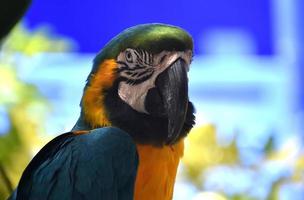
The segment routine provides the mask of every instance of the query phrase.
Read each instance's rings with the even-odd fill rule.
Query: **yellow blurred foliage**
[[[44,137],[45,130],[44,129],[46,114],[49,110],[49,105],[44,97],[41,96],[35,85],[30,84],[23,81],[18,78],[18,72],[16,68],[18,64],[15,60],[15,55],[29,56],[38,53],[49,51],[65,51],[71,48],[71,43],[63,39],[49,39],[50,36],[46,30],[42,29],[32,32],[27,30],[23,25],[19,25],[13,30],[4,43],[1,50],[0,63],[0,108],[5,111],[9,122],[9,128],[6,133],[0,133],[0,166],[4,171],[5,175],[0,173],[0,199],[6,199],[10,192],[4,179],[4,175],[8,177],[13,187],[16,187],[21,175],[31,158],[37,153],[36,150],[41,148],[50,138]],[[1,127],[5,124],[0,124]]]
[[[285,144],[280,148],[276,151],[270,152],[267,158],[266,162],[275,162],[283,166],[287,166],[293,169],[293,173],[291,179],[295,182],[303,182],[304,184],[304,153],[299,142],[300,140],[297,138],[290,138],[289,140],[285,141]]]
[[[217,193],[213,192],[201,192],[197,194],[192,200],[228,200],[225,197]]]
[[[234,142],[227,146],[220,146],[217,141],[216,134],[216,129],[213,125],[209,124],[210,125],[199,126],[192,129],[186,140],[185,147],[185,151],[184,156],[182,160],[185,167],[185,173],[186,177],[194,183],[197,187],[201,187],[202,182],[201,177],[202,173],[206,168],[218,165],[225,164],[235,164],[238,160],[238,150]]]
[[[71,40],[67,38],[57,37],[52,33],[50,29],[46,26],[41,27],[34,31],[27,30],[23,23],[17,25],[6,40],[2,47],[3,51],[11,53],[12,52],[19,52],[26,55],[34,55],[35,53],[46,52],[61,52],[68,51],[75,48],[75,43]]]
[[[284,185],[292,185],[295,187],[304,187],[304,154],[301,142],[298,137],[292,137],[287,140],[277,149],[274,148],[273,144],[273,135],[269,138],[261,154],[261,160],[257,163],[250,166],[244,166],[240,158],[240,151],[243,149],[238,149],[236,137],[228,146],[221,146],[217,140],[217,134],[215,126],[209,124],[202,126],[197,126],[193,128],[186,140],[185,155],[184,153],[182,175],[197,188],[200,193],[193,199],[212,199],[221,199],[219,200],[226,199],[219,194],[224,193],[229,199],[238,200],[256,200],[254,193],[250,194],[245,192],[230,194],[229,195],[222,190],[211,192],[203,192],[205,182],[204,177],[209,176],[203,173],[211,169],[220,166],[224,166],[233,168],[238,167],[245,170],[248,169],[257,174],[261,174],[266,173],[263,171],[272,167],[276,170],[281,170],[281,174],[286,170],[290,170],[291,174],[278,176],[272,180],[274,182],[269,182],[270,187],[266,199],[273,200],[278,200],[280,197],[280,192]],[[268,177],[257,177],[257,180],[271,181],[266,179]],[[232,179],[230,183],[234,183]],[[254,191],[254,188],[249,189]],[[254,179],[252,183],[254,186]]]
[[[10,127],[8,132],[0,136],[0,164],[4,169],[13,186],[16,186],[19,180],[21,174],[27,164],[33,155],[33,148],[45,144],[46,140],[39,135],[44,133],[43,126],[44,120],[48,107],[46,100],[40,96],[36,88],[32,85],[25,83],[17,79],[16,71],[11,67],[0,64],[0,74],[1,78],[0,85],[0,106],[4,107],[7,112],[7,115],[9,119]],[[0,187],[0,198],[8,195],[7,187]],[[0,176],[0,181],[1,185],[4,185],[3,181]],[[36,108],[37,112],[33,112]]]

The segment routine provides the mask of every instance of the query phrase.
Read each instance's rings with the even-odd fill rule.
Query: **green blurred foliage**
[[[27,56],[32,56],[42,52],[57,52],[68,51],[71,47],[71,43],[64,39],[54,38],[46,28],[40,28],[34,31],[29,31],[21,24],[14,28],[14,29],[5,41],[1,49],[0,56],[0,107],[5,113],[8,119],[9,125],[7,132],[0,134],[0,166],[4,171],[5,175],[0,173],[0,199],[6,199],[10,193],[4,178],[4,175],[8,177],[14,188],[17,184],[22,172],[32,157],[41,147],[47,141],[46,136],[42,137],[45,132],[44,127],[46,115],[49,110],[49,105],[46,99],[40,94],[35,85],[30,84],[23,81],[18,78],[18,63],[16,59],[16,55]],[[5,125],[0,123],[0,127]]]
[[[300,184],[303,188],[304,180],[304,150],[300,143],[297,139],[289,140],[282,146],[278,148],[274,148],[274,136],[271,136],[265,144],[263,150],[260,161],[247,166],[243,164],[240,158],[240,152],[242,151],[237,144],[237,136],[232,140],[230,144],[223,146],[217,141],[217,135],[216,128],[210,124],[208,125],[200,126],[193,128],[186,140],[185,152],[182,164],[183,164],[182,176],[197,188],[197,191],[204,194],[205,177],[210,170],[220,166],[247,170],[255,174],[254,178],[251,182],[252,186],[243,192],[231,194],[225,190],[211,191],[215,194],[223,194],[227,199],[236,200],[260,200],[254,194],[256,191],[255,184],[258,188],[259,181],[265,182],[263,175],[267,174],[269,169],[277,170],[274,167],[285,168],[291,171],[291,174],[286,173],[286,175],[280,176],[272,181],[267,195],[264,199],[271,200],[279,200],[279,193],[282,187],[287,184]],[[208,197],[207,199],[213,200],[220,199],[217,197]],[[232,181],[231,179],[231,184],[237,184]],[[198,197],[198,199],[204,199]]]

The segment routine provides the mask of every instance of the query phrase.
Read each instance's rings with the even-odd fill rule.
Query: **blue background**
[[[176,1],[156,0],[152,1],[124,0],[111,1],[111,0],[100,1],[92,0],[70,0],[60,1],[62,0],[43,1],[35,0],[32,4],[25,18],[29,26],[33,28],[42,23],[52,25],[57,34],[68,35],[76,40],[79,46],[79,52],[97,52],[114,36],[125,28],[139,24],[155,22],[172,24],[183,27],[193,35],[195,42],[199,41],[200,36],[207,30],[211,28],[221,27],[240,28],[251,33],[257,45],[257,54],[262,55],[268,55],[273,54],[273,37],[270,12],[271,8],[269,0],[231,0],[228,2],[225,0],[210,0],[198,1],[190,0],[184,1],[180,0]],[[204,53],[203,50],[196,48],[197,53]]]

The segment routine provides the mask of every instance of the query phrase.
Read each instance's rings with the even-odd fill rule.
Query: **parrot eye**
[[[131,51],[129,50],[128,49],[125,53],[125,57],[127,62],[132,63],[133,61],[133,56]]]

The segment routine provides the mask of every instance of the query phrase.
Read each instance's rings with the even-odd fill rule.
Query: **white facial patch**
[[[185,52],[177,51],[170,52],[164,51],[156,55],[152,55],[144,51],[139,51],[132,49],[127,49],[120,53],[117,58],[117,62],[119,65],[119,75],[125,79],[125,81],[121,81],[119,85],[118,92],[120,98],[134,109],[139,112],[148,113],[145,108],[145,99],[148,92],[151,88],[155,87],[155,81],[159,74],[161,73],[173,64],[177,59],[181,58],[186,62],[188,67],[187,71],[188,71],[192,56],[192,52],[190,50]]]

